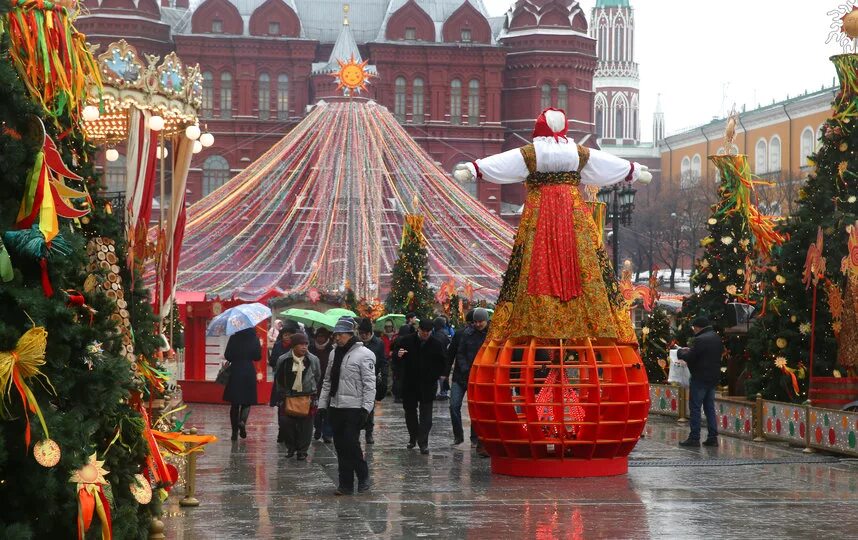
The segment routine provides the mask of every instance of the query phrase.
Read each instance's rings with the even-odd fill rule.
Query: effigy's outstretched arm
[[[646,167],[634,162],[630,162],[607,152],[591,149],[589,160],[581,172],[581,183],[599,186],[608,186],[623,181],[632,182],[639,181],[646,184],[653,178]]]
[[[510,184],[524,181],[528,175],[528,170],[523,157],[519,149],[511,150],[466,163],[459,164],[454,169],[453,174],[456,180],[460,182],[470,181],[474,178],[481,178],[496,184]]]

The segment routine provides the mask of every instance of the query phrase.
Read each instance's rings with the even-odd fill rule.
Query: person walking
[[[275,370],[273,394],[277,395],[278,422],[287,450],[286,457],[291,457],[297,453],[297,460],[302,461],[306,459],[313,432],[313,422],[312,405],[306,416],[289,415],[284,403],[289,399],[306,396],[315,400],[322,377],[319,358],[308,352],[308,339],[302,331],[291,336],[291,349],[278,358]]]
[[[442,316],[434,318],[432,337],[440,342],[445,355],[445,366],[449,363],[448,358],[449,350],[451,339],[447,326],[447,319]],[[450,388],[448,378],[444,372],[438,381],[438,387],[436,395],[436,400],[445,400],[449,399],[449,392]]]
[[[281,322],[281,328],[272,348],[269,353],[268,363],[272,370],[272,375],[276,373],[277,362],[279,358],[291,350],[291,339],[292,335],[285,329]],[[278,431],[277,440],[278,444],[284,442],[284,436],[281,424],[279,420],[281,411],[277,410]],[[277,407],[278,400],[276,392],[272,389],[269,401],[269,406],[273,407]]]
[[[231,440],[236,441],[239,435],[243,438],[247,437],[246,426],[249,416],[251,406],[257,404],[257,383],[256,370],[253,364],[262,359],[262,349],[254,327],[239,331],[230,337],[223,355],[230,364],[230,377],[223,394],[223,400],[230,402]]]
[[[375,400],[380,402],[386,392],[387,382],[387,364],[384,353],[384,345],[380,339],[374,335],[372,322],[367,318],[363,318],[358,325],[358,335],[363,345],[375,355],[376,393]],[[374,444],[374,423],[375,407],[369,414],[365,427],[365,440],[366,444]]]
[[[406,423],[409,434],[408,449],[412,449],[418,444],[422,455],[429,454],[428,439],[432,424],[433,403],[438,380],[442,375],[446,366],[445,355],[440,342],[432,337],[433,327],[432,321],[425,319],[420,321],[417,333],[403,337],[399,342],[395,357],[400,366],[399,370],[402,375],[402,396]]]
[[[473,322],[463,330],[455,334],[450,353],[452,368],[452,380],[450,396],[450,412],[454,438],[453,445],[458,445],[464,442],[461,409],[467,389],[469,375],[472,364],[488,333],[488,312],[482,308],[477,308],[470,314]],[[479,442],[472,426],[469,434],[472,446],[478,446]]]
[[[326,373],[330,354],[333,349],[333,343],[331,339],[331,331],[324,327],[316,329],[309,347],[309,352],[315,355],[320,361],[321,374]],[[323,415],[317,414],[314,418],[314,432],[313,436],[314,440],[322,439],[324,443],[329,444],[333,441],[333,433],[327,418]],[[320,384],[317,395],[317,401],[321,390],[321,386]]]
[[[376,387],[375,355],[355,337],[355,321],[350,317],[340,317],[333,330],[333,338],[336,345],[330,357],[319,400],[319,409],[329,417],[333,433],[338,462],[338,486],[334,495],[353,494],[355,475],[358,481],[358,493],[366,492],[371,488],[368,467],[359,442],[360,431],[374,407]]]
[[[677,353],[678,358],[686,361],[690,374],[689,394],[690,412],[690,432],[687,439],[678,444],[684,447],[700,447],[701,413],[701,406],[707,418],[707,438],[703,444],[707,446],[718,447],[717,421],[714,404],[715,388],[720,379],[721,360],[724,348],[721,337],[714,331],[707,317],[699,316],[692,321],[693,341],[691,348],[681,348]]]

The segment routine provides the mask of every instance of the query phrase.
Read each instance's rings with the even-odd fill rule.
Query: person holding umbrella
[[[255,329],[251,327],[237,332],[230,337],[223,356],[230,364],[230,378],[224,390],[223,400],[231,403],[230,412],[230,418],[232,430],[231,440],[236,441],[239,434],[243,438],[247,437],[246,426],[249,416],[251,406],[257,404],[257,383],[256,370],[253,363],[262,360],[262,351]]]
[[[222,399],[230,403],[231,440],[236,441],[239,435],[243,438],[247,437],[246,427],[250,411],[250,407],[258,403],[257,396],[257,375],[254,363],[262,359],[262,349],[255,329],[256,325],[271,316],[271,310],[262,304],[253,303],[236,306],[225,311],[213,319],[207,329],[207,336],[230,336],[223,356],[229,364],[227,369],[229,373]]]

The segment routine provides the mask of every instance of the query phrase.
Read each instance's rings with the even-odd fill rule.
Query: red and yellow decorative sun
[[[369,78],[376,76],[367,70],[368,61],[357,62],[353,54],[348,61],[337,60],[340,67],[339,71],[331,75],[335,78],[338,85],[336,90],[366,91]]]

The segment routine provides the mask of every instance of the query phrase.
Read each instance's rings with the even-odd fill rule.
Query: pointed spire
[[[326,74],[336,72],[339,68],[337,60],[347,61],[353,58],[359,63],[363,61],[351,29],[348,18],[349,4],[343,4],[343,25],[335,43],[328,61],[324,63],[314,63],[313,68],[313,74]]]
[[[657,102],[655,112],[657,114],[663,114],[662,104],[661,99],[661,93],[657,93]]]

